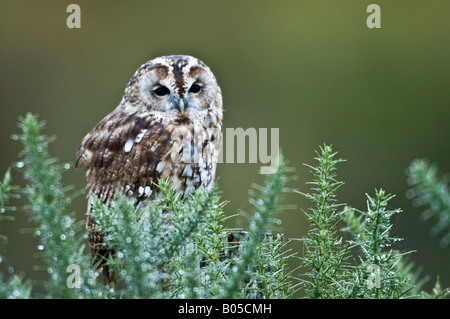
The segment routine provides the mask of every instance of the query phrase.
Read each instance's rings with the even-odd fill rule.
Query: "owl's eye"
[[[154,93],[159,97],[162,97],[168,95],[170,93],[169,89],[163,86],[161,86],[154,89]]]
[[[193,84],[189,90],[190,93],[199,93],[201,90],[201,86],[197,84]]]

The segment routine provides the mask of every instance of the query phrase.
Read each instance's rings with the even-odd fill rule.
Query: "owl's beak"
[[[178,107],[180,112],[181,112],[182,116],[184,113],[185,107],[184,100],[182,99],[180,99]]]

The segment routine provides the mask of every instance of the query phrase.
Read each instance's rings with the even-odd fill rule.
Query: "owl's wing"
[[[182,117],[167,121],[149,115],[145,117],[134,114],[126,114],[121,109],[117,108],[96,125],[84,139],[77,152],[76,167],[85,166],[87,171],[87,187],[91,193],[107,202],[113,197],[117,188],[140,201],[153,198],[157,194],[154,183],[160,178],[170,178],[172,187],[177,187],[178,192],[185,193],[198,187],[202,184],[206,186],[211,185],[214,177],[218,151],[221,139],[221,131],[213,130],[212,133],[204,129],[203,124],[192,122],[186,118]],[[98,269],[102,269],[108,282],[115,282],[115,275],[104,262],[110,254],[114,253],[111,247],[104,247],[104,234],[95,231],[96,223],[93,217],[88,214],[87,225],[91,254],[96,257],[93,264],[99,264]],[[201,155],[197,162],[195,158],[197,153]],[[88,213],[91,211],[90,203],[88,203]],[[200,136],[200,138],[191,138],[195,136]]]
[[[171,132],[173,125],[167,124],[162,124],[160,120],[151,116],[143,117],[136,114],[127,114],[118,108],[102,120],[87,134],[77,152],[76,167],[86,166],[87,174],[87,186],[89,194],[93,194],[107,202],[114,196],[117,188],[139,200],[153,197],[155,184],[160,176],[158,164],[167,158],[171,145]],[[105,261],[115,251],[110,247],[104,246],[104,234],[95,231],[97,224],[93,217],[89,215],[91,208],[89,196],[88,209],[88,215],[86,223],[92,256],[94,256],[93,265],[97,265],[98,271],[102,270],[105,276],[105,282],[115,282],[115,273],[111,271]]]
[[[173,125],[162,124],[160,120],[150,116],[142,117],[135,114],[127,114],[120,110],[116,109],[99,122],[84,139],[77,152],[77,158],[76,167],[85,166],[87,171],[87,188],[94,194],[106,201],[113,197],[116,187],[120,187],[125,194],[141,197],[150,197],[154,189],[153,182],[157,182],[161,174],[161,170],[158,164],[168,157],[171,145],[171,133]]]

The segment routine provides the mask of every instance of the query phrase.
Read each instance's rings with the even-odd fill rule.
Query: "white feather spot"
[[[124,152],[128,153],[129,152],[131,151],[133,144],[133,139],[129,138],[126,142],[124,146]]]
[[[162,161],[158,163],[156,167],[156,171],[159,173],[161,173],[164,167],[164,162]]]
[[[143,129],[136,137],[135,142],[138,143],[140,142],[147,131],[147,129]]]
[[[152,194],[152,190],[151,190],[150,186],[145,186],[144,193],[146,197],[147,195],[147,197],[151,195]]]
[[[208,178],[208,174],[209,174],[207,170],[201,170],[201,182],[202,180],[204,184],[207,182]]]
[[[86,149],[83,154],[82,157],[83,155],[83,160],[86,161],[90,161],[92,158],[93,153],[89,150]]]
[[[187,177],[191,177],[193,175],[193,171],[191,165],[187,164],[186,165],[181,175],[182,176]]]
[[[140,186],[139,186],[138,193],[139,191],[139,196],[142,196],[144,192],[144,187]]]

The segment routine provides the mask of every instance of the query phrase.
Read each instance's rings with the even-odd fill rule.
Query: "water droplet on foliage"
[[[43,249],[44,251],[44,245],[39,245],[37,246],[38,250],[42,251]]]
[[[67,229],[68,228],[72,225],[73,221],[72,218],[68,217],[66,217],[64,221],[64,225]]]

